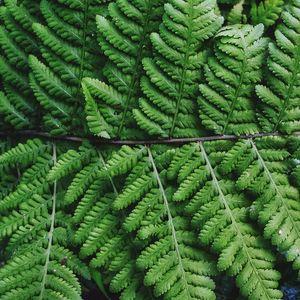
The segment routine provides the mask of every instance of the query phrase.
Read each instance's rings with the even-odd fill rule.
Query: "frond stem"
[[[143,28],[142,38],[140,42],[139,43],[137,50],[137,55],[135,63],[133,69],[133,74],[130,83],[128,92],[126,96],[125,105],[124,109],[122,113],[122,117],[121,122],[118,129],[117,134],[118,138],[121,135],[127,114],[129,108],[131,103],[131,99],[134,93],[134,88],[138,81],[140,76],[141,70],[142,69],[141,62],[143,58],[143,49],[145,45],[146,41],[147,34],[148,34],[151,11],[154,5],[154,1],[150,0],[150,2],[148,2],[148,10]]]
[[[241,74],[239,77],[238,86],[234,94],[234,98],[231,103],[230,108],[229,114],[227,115],[225,125],[224,125],[222,134],[226,134],[226,131],[233,114],[237,101],[240,95],[240,90],[244,80],[245,71],[246,63],[246,54],[243,55],[245,55],[243,60],[241,70]],[[243,49],[245,53],[247,50],[246,48],[247,46],[245,42],[245,38],[243,34],[240,31],[240,36],[243,43]]]
[[[167,213],[168,219],[168,223],[170,227],[174,244],[175,251],[177,256],[178,262],[182,275],[182,279],[183,279],[186,290],[188,291],[188,285],[187,280],[185,275],[185,271],[183,266],[182,259],[180,252],[176,234],[176,230],[173,221],[173,219],[166,194],[162,183],[157,169],[154,161],[150,147],[147,147],[150,162],[152,166],[154,174],[156,178],[159,188],[161,194],[163,198],[165,208]],[[192,299],[191,295],[189,293],[189,299]]]
[[[46,280],[48,272],[48,266],[50,261],[50,257],[53,238],[55,220],[56,208],[56,199],[57,187],[57,183],[55,180],[53,186],[52,206],[52,210],[50,218],[50,229],[48,233],[48,244],[47,249],[45,253],[46,257],[41,285],[41,290],[40,294],[38,298],[39,300],[43,300],[44,298],[44,294],[45,290]],[[56,163],[57,159],[56,146],[54,142],[53,144],[53,154],[52,159],[54,164]]]
[[[179,108],[183,97],[184,90],[186,83],[186,75],[188,68],[190,52],[191,41],[192,35],[192,25],[193,21],[190,20],[193,16],[193,1],[190,1],[189,5],[188,14],[188,29],[187,38],[186,49],[187,49],[184,55],[183,65],[183,69],[181,73],[181,80],[179,88],[178,95],[176,99],[176,105],[175,112],[173,117],[172,124],[169,134],[169,137],[172,138],[175,128],[179,112]]]
[[[292,73],[292,77],[290,82],[288,86],[287,95],[284,99],[284,102],[278,118],[276,123],[274,127],[274,130],[277,130],[284,116],[286,109],[289,107],[291,98],[292,95],[295,87],[295,83],[298,77],[300,62],[300,44],[296,47],[298,48],[296,52],[296,58],[295,56],[296,63],[294,63],[294,68]]]
[[[284,209],[288,218],[289,218],[296,232],[298,237],[300,238],[300,233],[295,223],[294,219],[291,215],[288,207],[287,206],[286,201],[284,201],[284,198],[277,185],[273,178],[273,177],[260,154],[258,149],[252,139],[249,140],[253,149],[254,150],[257,157],[263,168],[265,173],[269,179],[271,184],[273,187],[277,195],[280,197],[282,206]]]
[[[202,143],[200,142],[199,144],[201,152],[205,161],[212,178],[213,184],[217,191],[219,196],[219,198],[224,206],[225,209],[237,234],[239,240],[242,244],[242,246],[245,251],[248,258],[249,263],[251,264],[252,268],[256,275],[259,281],[262,288],[265,292],[265,295],[267,295],[267,299],[271,299],[265,286],[260,274],[259,274],[251,256],[248,250],[248,247],[244,240],[243,234],[240,230],[235,218],[223,192],[220,186],[219,181],[210,162],[207,154]]]

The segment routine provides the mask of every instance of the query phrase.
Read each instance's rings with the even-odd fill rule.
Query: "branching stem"
[[[220,140],[228,140],[253,139],[261,137],[276,136],[289,137],[291,136],[300,137],[300,132],[297,132],[291,135],[283,134],[276,132],[264,133],[260,133],[249,135],[224,135],[208,136],[188,138],[153,139],[145,140],[127,140],[103,139],[93,136],[88,136],[85,138],[77,136],[53,136],[46,132],[41,131],[29,130],[21,130],[17,131],[8,132],[0,131],[0,138],[33,138],[35,137],[46,138],[54,140],[60,140],[74,142],[82,142],[87,140],[94,144],[99,145],[109,144],[112,145],[142,145],[165,144],[170,144],[179,145],[188,144],[194,142],[200,142]]]

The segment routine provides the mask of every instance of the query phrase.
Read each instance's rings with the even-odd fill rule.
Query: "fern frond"
[[[65,197],[66,204],[69,204],[75,201],[78,197],[82,195],[88,187],[92,184],[99,173],[102,166],[101,162],[99,158],[95,158],[86,166],[78,173],[75,176],[72,182],[69,186],[66,192]]]
[[[300,52],[300,46],[298,29],[300,22],[300,5],[299,1],[293,1],[286,8],[282,14],[283,23],[278,26],[275,32],[275,42],[271,42],[269,46],[268,67],[269,71],[266,78],[266,85],[256,85],[256,92],[262,103],[261,112],[259,112],[258,117],[260,123],[263,130],[269,132],[278,131],[286,133],[291,133],[300,130],[299,92]]]
[[[83,116],[83,110],[81,90],[81,81],[83,77],[93,75],[97,65],[102,62],[98,58],[93,48],[94,44],[91,40],[92,34],[94,34],[92,23],[96,13],[102,10],[105,11],[105,5],[100,4],[107,1],[78,1],[79,6],[67,1],[54,1],[42,0],[40,6],[41,12],[46,21],[47,26],[34,22],[33,29],[42,44],[40,50],[44,61],[39,60],[34,56],[30,56],[29,63],[32,71],[30,75],[30,84],[36,98],[44,110],[44,127],[53,134],[58,135],[70,133],[77,133],[81,135],[87,132],[85,125],[81,117]]]
[[[49,146],[42,154],[36,153],[36,159],[32,161],[32,166],[25,170],[16,191],[7,196],[15,198],[11,206],[6,206],[2,213],[10,213],[2,218],[0,229],[1,241],[4,237],[9,239],[7,245],[4,249],[7,253],[8,259],[0,270],[0,299],[81,299],[81,287],[78,280],[77,274],[89,278],[88,270],[65,245],[67,237],[67,227],[63,227],[67,216],[59,211],[59,199],[56,180],[51,187],[45,179],[51,165],[56,163],[56,145],[53,145],[53,152],[51,156]],[[64,256],[68,258],[66,264],[62,265],[61,261]],[[22,148],[20,143],[16,148],[11,151]],[[0,202],[2,206],[6,202],[5,199]],[[17,192],[26,189],[27,193]]]
[[[159,34],[155,33],[151,34],[152,45],[155,50],[155,55],[153,59],[147,58],[143,60],[144,69],[147,76],[142,78],[141,85],[144,97],[139,100],[139,109],[134,110],[134,116],[139,126],[149,134],[161,137],[190,137],[199,135],[199,125],[195,116],[195,106],[193,101],[197,96],[197,85],[201,76],[201,69],[205,61],[204,43],[216,33],[220,28],[224,18],[214,15],[215,3],[213,0],[199,1],[190,1],[180,5],[175,1],[171,1],[165,5],[165,12],[162,23],[160,27]]]
[[[164,188],[167,173],[163,170],[173,156],[174,151],[164,148],[154,147],[151,151],[148,147],[144,156],[131,170],[120,193],[116,196],[113,202],[113,208],[124,211],[123,227],[128,233],[137,232],[138,238],[142,240],[142,251],[137,260],[138,266],[146,271],[144,282],[145,286],[154,286],[154,295],[158,297],[162,296],[166,299],[215,299],[214,284],[210,277],[215,274],[214,265],[209,256],[199,249],[196,236],[189,228],[189,224],[179,212],[183,211],[172,202],[173,187]],[[96,234],[102,237],[104,229]],[[97,255],[96,261],[103,257]],[[107,255],[109,249],[104,248]],[[99,213],[93,214],[99,218]]]
[[[253,218],[258,219],[259,223],[264,227],[264,234],[265,238],[270,239],[280,252],[284,254],[288,261],[294,262],[294,269],[299,270],[298,258],[295,252],[295,248],[299,243],[300,238],[299,201],[299,191],[290,184],[288,176],[290,154],[286,149],[286,139],[271,137],[254,140],[248,140],[240,143],[229,152],[229,156],[235,156],[234,152],[239,151],[239,155],[235,160],[236,168],[233,169],[239,176],[237,182],[237,186],[241,189],[250,190],[256,195],[256,199],[251,206],[250,212]],[[239,148],[243,148],[242,152]]]
[[[87,141],[79,147],[78,151],[71,149],[62,154],[57,162],[50,171],[47,176],[47,179],[52,182],[57,181],[66,176],[71,174],[75,171],[80,170],[83,165],[88,162],[95,152],[95,151]]]
[[[98,158],[104,171],[98,172],[94,181],[90,186],[79,203],[74,216],[75,220],[82,220],[80,225],[75,234],[75,242],[81,246],[80,253],[82,257],[89,257],[91,261],[90,264],[92,268],[103,268],[102,274],[106,277],[112,292],[116,293],[120,293],[120,299],[124,300],[131,299],[153,299],[151,290],[143,286],[142,282],[144,275],[139,269],[136,264],[135,256],[139,245],[133,241],[133,237],[122,229],[122,219],[113,209],[113,203],[118,194],[117,188],[112,178],[109,173],[109,167],[100,153]]]
[[[216,134],[252,134],[258,132],[254,107],[253,96],[255,85],[261,78],[262,74],[261,69],[264,58],[264,52],[266,45],[266,39],[262,38],[263,30],[263,25],[260,24],[254,27],[247,25],[236,25],[223,28],[216,36],[215,51],[214,55],[208,59],[208,63],[205,67],[206,84],[200,84],[201,97],[197,100],[200,108],[199,114],[203,125]]]
[[[184,201],[189,200],[185,210],[192,215],[192,222],[194,226],[199,232],[199,236],[200,240],[203,245],[210,245],[213,250],[219,255],[217,267],[221,271],[226,271],[232,276],[236,276],[236,284],[240,288],[242,295],[251,299],[281,299],[282,295],[280,291],[276,289],[280,278],[280,274],[274,270],[275,257],[269,249],[268,245],[259,234],[251,223],[247,220],[247,208],[251,205],[243,194],[236,191],[234,183],[230,180],[222,179],[215,168],[223,158],[224,152],[216,149],[220,149],[220,145],[210,142],[193,145],[187,145],[180,149],[178,155],[175,155],[175,161],[171,164],[172,168],[180,162],[179,157],[190,148],[190,153],[187,162],[181,161],[183,171],[188,166],[189,172],[184,171],[185,175],[179,179],[179,187],[174,196],[175,201]],[[193,163],[193,168],[189,167]]]
[[[136,165],[139,160],[143,158],[143,157],[147,151],[145,147],[140,146],[135,148],[132,148],[128,146],[122,146],[120,150],[115,152],[111,157],[106,164],[106,168],[103,172],[103,176],[107,176],[107,174],[108,174],[113,177],[126,174]]]
[[[4,153],[0,156],[0,164],[6,164],[11,165],[18,164],[22,164],[26,165],[26,164],[34,162],[37,156],[47,150],[50,147],[46,144],[45,144],[40,140],[36,138],[36,139],[29,140],[25,143],[20,143],[15,147],[10,149]]]
[[[0,201],[0,213],[5,213],[9,209],[18,207],[20,204],[25,203],[26,206],[26,201],[33,201],[32,205],[30,205],[31,209],[22,216],[18,212],[14,219],[17,224],[20,221],[22,225],[26,219],[26,215],[33,213],[33,209],[36,205],[35,201],[40,202],[38,197],[36,199],[36,194],[43,193],[48,188],[48,184],[46,180],[47,173],[50,168],[50,163],[49,154],[44,154],[36,157],[36,162],[28,169],[24,173],[24,178],[22,175],[22,178],[14,191],[9,194]],[[4,219],[2,226],[6,224]],[[9,219],[12,217],[10,214]]]
[[[100,195],[104,194],[106,182],[106,180],[105,180],[99,179],[101,180],[95,180],[88,188],[85,192],[81,200],[77,206],[73,217],[75,223],[81,223],[86,214],[91,211],[95,203],[98,199]]]
[[[151,244],[142,252],[137,261],[140,266],[148,270],[144,281],[146,285],[154,285],[154,292],[156,296],[164,295],[164,299],[215,299],[215,295],[212,290],[216,287],[210,277],[215,274],[214,269],[214,265],[209,256],[204,253],[198,248],[196,235],[190,231],[189,224],[180,214],[172,202],[172,190],[165,189],[163,185],[164,172],[159,172],[155,163],[152,152],[148,149],[150,163],[153,169],[154,177],[157,182],[158,196],[153,211],[147,211],[145,217],[142,222],[141,235],[145,237],[150,235],[155,237],[154,243]],[[143,202],[142,198],[139,204]]]
[[[286,298],[286,284],[297,272],[300,279],[300,137],[299,83],[300,47],[300,0],[38,0],[0,0],[0,300],[89,299],[93,288],[110,300],[108,288],[115,298],[123,300],[194,300],[223,299],[277,300]],[[284,270],[282,279],[275,267],[285,267],[283,259],[298,272]]]
[[[29,70],[27,55],[32,54],[39,55],[39,49],[38,43],[34,35],[31,27],[32,23],[36,22],[40,20],[40,15],[38,2],[19,1],[13,0],[7,0],[4,5],[0,8],[0,17],[3,24],[0,28],[0,47],[1,51],[0,62],[0,74],[2,82],[2,92],[0,92],[0,113],[3,117],[5,121],[17,129],[26,128],[31,128],[35,125],[37,120],[35,103],[32,101],[33,97],[28,78]]]
[[[142,68],[142,58],[149,54],[149,45],[150,41],[149,36],[152,31],[156,31],[162,14],[162,0],[131,1],[117,0],[116,2],[109,5],[109,17],[97,16],[96,20],[99,33],[99,41],[101,49],[111,62],[106,65],[104,73],[108,83],[87,77],[83,81],[83,86],[86,102],[86,111],[88,124],[90,129],[93,134],[106,138],[113,138],[117,137],[128,138],[136,138],[142,136],[135,124],[132,114],[132,109],[137,107],[139,97],[141,92],[139,87],[140,79],[143,73]]]
[[[241,0],[233,6],[231,10],[229,12],[226,19],[227,19],[227,21],[228,25],[241,24],[245,23],[246,16],[244,13],[244,9],[245,1],[243,0]]]
[[[284,1],[282,0],[264,0],[257,4],[256,4],[254,0],[251,4],[250,16],[251,18],[251,23],[255,25],[262,23],[266,28],[273,25],[279,18],[281,13],[284,6]]]

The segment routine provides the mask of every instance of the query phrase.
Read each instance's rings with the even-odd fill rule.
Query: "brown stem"
[[[189,138],[179,138],[144,140],[112,140],[104,139],[93,136],[87,136],[86,138],[75,136],[52,136],[47,132],[31,130],[21,130],[17,131],[0,131],[0,138],[8,138],[29,137],[35,137],[48,138],[54,140],[60,140],[74,142],[82,142],[88,140],[93,143],[103,145],[103,144],[114,145],[142,145],[165,144],[186,144],[194,142],[200,142],[220,140],[232,140],[256,138],[270,136],[280,136],[284,137],[293,136],[300,136],[300,132],[295,133],[291,135],[282,134],[278,132],[264,133],[259,133],[251,135],[242,135],[238,136],[234,135],[224,135],[208,136]]]

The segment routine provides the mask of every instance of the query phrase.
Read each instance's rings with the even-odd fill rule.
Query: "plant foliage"
[[[300,3],[296,2],[294,6],[288,8],[282,15],[283,23],[279,25],[275,33],[275,42],[269,43],[269,49],[267,86],[263,85],[257,85],[256,92],[262,103],[262,109],[263,113],[259,115],[259,120],[264,131],[274,131],[278,130],[289,133],[300,130],[299,91],[299,77],[300,55],[299,53],[300,49],[298,33],[300,21]]]
[[[300,23],[300,0],[283,1],[177,0],[111,0],[5,0],[0,6],[0,204],[0,300],[39,299],[60,300],[91,299],[92,292],[98,292],[108,299],[135,300],[193,300],[238,299],[263,300],[296,299],[300,270],[300,141],[299,133]]]
[[[81,289],[77,275],[89,278],[89,270],[70,249],[70,216],[64,210],[65,205],[62,201],[61,190],[56,180],[52,185],[46,180],[46,176],[52,166],[56,163],[57,155],[56,145],[34,139],[18,145],[6,152],[0,157],[1,165],[5,167],[6,172],[10,171],[13,173],[17,167],[19,171],[18,185],[1,199],[0,211],[1,217],[0,235],[2,240],[6,240],[5,247],[6,265],[0,269],[0,283],[1,299],[80,299]]]
[[[113,138],[117,137],[130,138],[136,138],[142,135],[134,127],[135,123],[132,114],[132,109],[137,107],[138,101],[141,91],[139,84],[143,73],[142,60],[145,56],[149,56],[150,33],[156,31],[162,14],[162,0],[130,1],[119,0],[109,5],[109,13],[108,17],[98,16],[96,20],[97,26],[99,33],[99,43],[104,55],[108,57],[108,62],[104,69],[105,82],[90,78],[83,79],[83,89],[86,101],[87,122],[92,133],[105,138]]]
[[[252,134],[258,132],[254,107],[252,99],[255,86],[255,83],[259,82],[262,76],[262,65],[264,58],[264,52],[266,45],[266,39],[261,38],[264,28],[261,24],[254,27],[247,25],[242,26],[238,25],[223,28],[216,36],[215,51],[215,56],[209,57],[208,62],[205,66],[205,70],[206,84],[201,84],[200,89],[201,95],[198,101],[200,109],[199,114],[203,124],[209,129],[218,134]]]
[[[35,108],[33,98],[33,93],[30,87],[28,75],[29,75],[29,68],[28,55],[31,54],[39,55],[38,43],[37,39],[34,35],[31,25],[39,20],[40,14],[38,3],[32,3],[32,1],[24,1],[19,6],[16,0],[6,0],[4,6],[0,7],[0,16],[2,25],[0,31],[0,46],[1,50],[0,63],[1,88],[0,95],[0,113],[5,122],[1,121],[3,127],[7,123],[18,129],[23,128],[30,128],[35,126],[38,118],[34,118],[35,114]]]
[[[143,77],[141,81],[141,85],[144,95],[139,101],[139,110],[134,110],[135,118],[139,126],[145,130],[148,134],[163,137],[190,137],[199,135],[199,123],[195,115],[195,101],[191,101],[197,97],[197,86],[201,77],[201,70],[206,58],[206,52],[204,48],[204,43],[215,34],[222,25],[223,19],[214,13],[215,5],[215,1],[189,1],[180,5],[177,1],[171,1],[165,5],[165,12],[159,33],[152,33],[151,38],[152,44],[155,51],[155,56],[151,59],[146,57],[143,61],[144,70],[147,76]]]
[[[43,115],[43,126],[50,132],[55,135],[80,132],[82,134],[87,132],[85,128],[82,128],[82,117],[83,111],[81,87],[81,81],[83,77],[97,73],[96,66],[102,63],[97,54],[92,37],[94,33],[94,18],[97,13],[104,13],[103,4],[105,1],[100,0],[88,1],[78,1],[74,3],[69,1],[55,1],[43,0],[40,4],[40,10],[45,20],[46,24],[34,23],[32,29],[40,41],[40,50],[43,60],[39,60],[36,56],[30,55],[29,60],[29,64],[31,69],[30,78],[30,84],[36,99],[45,111]]]

